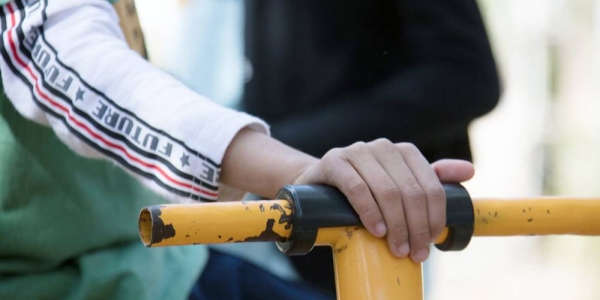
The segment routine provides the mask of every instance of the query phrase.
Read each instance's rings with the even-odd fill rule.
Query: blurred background
[[[480,0],[479,5],[485,21],[502,80],[503,91],[500,103],[493,112],[477,120],[470,127],[476,172],[475,178],[465,184],[473,197],[515,197],[547,195],[600,197],[600,42],[600,2],[591,0]],[[442,253],[434,251],[430,262],[427,300],[470,299],[600,299],[600,238],[552,236],[548,237],[475,238],[466,250],[458,253]],[[151,61],[158,66],[168,69],[173,68],[172,54],[174,45],[181,45],[181,37],[173,33],[184,27],[180,17],[190,10],[183,1],[136,1]],[[248,70],[234,69],[222,75],[240,81]],[[230,93],[221,97],[227,101],[238,96],[239,90],[229,89]],[[213,53],[215,59],[206,63],[215,63],[222,53]],[[234,6],[229,12],[234,16],[238,12]],[[223,43],[236,43],[232,40],[219,40]],[[236,57],[236,53],[228,53],[229,57]]]

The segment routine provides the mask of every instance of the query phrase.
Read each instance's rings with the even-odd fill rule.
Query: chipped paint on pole
[[[202,244],[210,244],[242,242],[286,241],[290,235],[292,227],[291,218],[291,207],[286,200],[262,200],[260,201],[226,202],[210,203],[161,205],[143,208],[140,213],[139,222],[140,237],[147,247]]]
[[[141,210],[139,221],[140,237],[147,247],[261,241],[288,241],[292,232],[292,206],[288,200],[251,201],[168,205],[147,207]],[[330,246],[333,251],[339,299],[349,300],[397,299],[423,300],[421,264],[413,262],[408,258],[398,258],[393,256],[389,249],[385,238],[375,238],[362,227],[341,227],[319,228],[315,242],[316,246]],[[474,236],[543,235],[552,234],[600,235],[600,199],[540,197],[523,199],[477,199],[473,200]],[[443,243],[451,233],[447,227],[436,239],[436,243]]]

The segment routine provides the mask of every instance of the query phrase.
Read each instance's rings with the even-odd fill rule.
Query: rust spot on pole
[[[172,224],[164,224],[163,220],[160,217],[162,212],[161,210],[163,206],[154,206],[147,208],[143,209],[140,213],[139,224],[140,236],[146,246],[150,246],[161,242],[166,239],[173,238],[176,233],[174,228]]]
[[[347,239],[351,239],[353,235],[353,231],[347,228],[345,229],[344,230],[344,231],[346,235],[349,238]]]
[[[348,248],[348,245],[347,244],[341,247],[337,248],[334,249],[334,253],[338,254],[344,251]]]
[[[264,231],[263,231],[257,236],[245,238],[244,242],[255,242],[274,241],[278,241],[285,242],[286,238],[282,237],[277,233],[273,230],[275,222],[275,220],[273,219],[268,219],[266,223],[266,227]]]
[[[159,209],[153,209],[152,214],[152,221],[153,225],[152,236],[152,243],[158,243],[166,239],[173,238],[176,233],[174,228],[172,224],[164,224],[163,220],[160,217],[162,213],[161,209],[162,207],[157,208]]]
[[[276,204],[271,205],[270,210],[278,210],[281,214],[279,221],[278,220],[279,224],[284,224],[285,222],[285,229],[290,229],[292,226],[292,216],[287,214],[283,207],[282,208],[279,204],[275,203]],[[291,206],[287,205],[286,206],[287,209],[291,210]]]

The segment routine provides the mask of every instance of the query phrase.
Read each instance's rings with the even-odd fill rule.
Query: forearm
[[[220,177],[221,182],[241,190],[248,191],[269,198],[274,197],[279,189],[285,185],[293,183],[296,177],[310,166],[316,163],[317,159],[294,149],[274,139],[263,133],[248,129],[244,129],[238,133],[229,146],[223,159]]]

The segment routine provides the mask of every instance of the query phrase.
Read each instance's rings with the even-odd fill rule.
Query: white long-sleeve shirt
[[[77,153],[92,158],[112,160],[140,179],[142,183],[171,200],[181,202],[195,200],[214,201],[218,195],[218,177],[223,156],[228,145],[239,130],[247,126],[268,133],[268,126],[260,119],[221,107],[193,92],[173,78],[154,67],[128,48],[118,25],[118,20],[113,8],[106,0],[17,0],[3,6],[0,71],[5,92],[18,111],[28,119],[51,127],[60,139]]]

